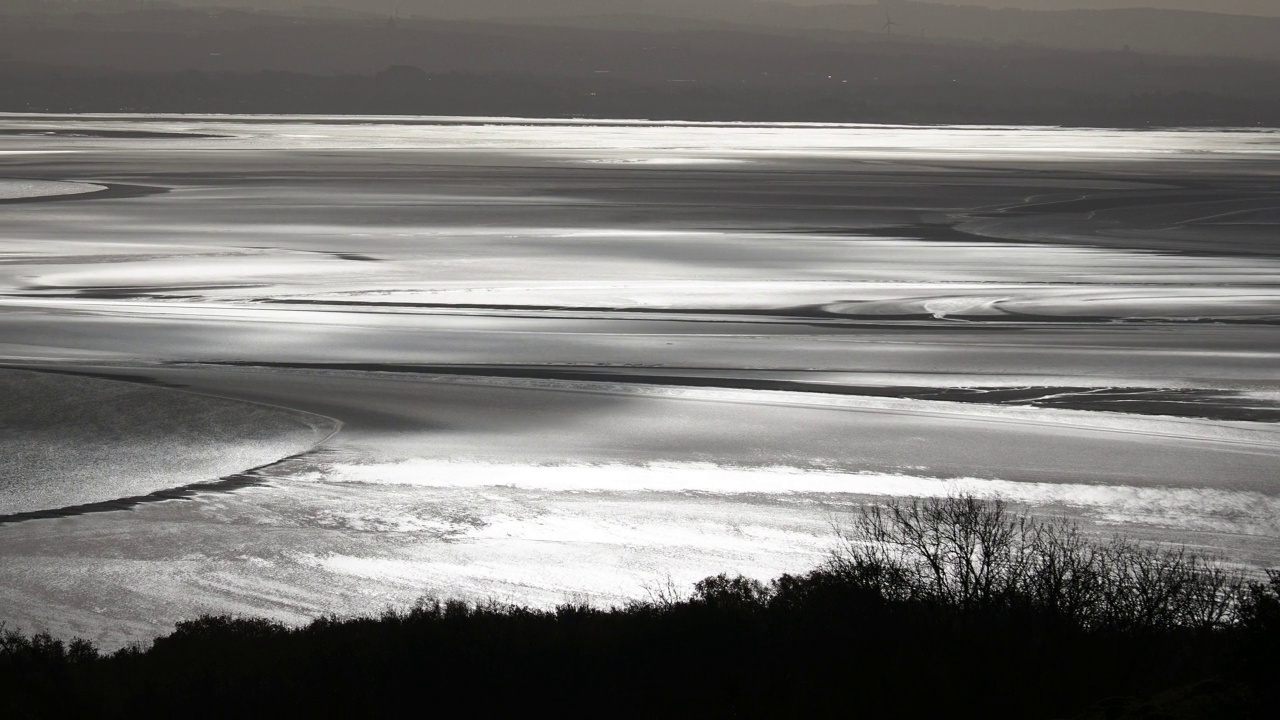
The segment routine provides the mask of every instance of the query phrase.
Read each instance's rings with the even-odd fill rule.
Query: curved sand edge
[[[108,503],[127,503],[148,496],[226,480],[314,449],[340,431],[341,423],[333,418],[283,407],[199,394],[178,389],[96,378],[0,368],[0,394],[8,400],[0,409],[0,516],[15,516]]]
[[[81,195],[102,192],[109,188],[105,185],[79,182],[63,181],[31,180],[14,178],[0,178],[0,200],[13,201]]]

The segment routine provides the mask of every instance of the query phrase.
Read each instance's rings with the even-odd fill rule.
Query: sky
[[[1038,10],[1107,9],[1138,7],[1153,7],[1167,9],[1243,14],[1280,16],[1280,0],[955,0],[946,4],[965,5],[977,5],[996,8],[1014,8]],[[827,4],[831,0],[801,0],[806,4]]]
[[[1280,0],[948,0],[931,0],[938,4],[945,4],[1040,10],[1112,9],[1120,8],[1144,7],[1226,13],[1280,16]],[[780,0],[794,5],[876,4],[877,0]],[[400,0],[405,7],[430,7],[434,0]],[[316,3],[351,3],[360,4],[360,0],[320,0]],[[643,12],[644,0],[637,0],[636,5],[637,12]],[[700,0],[688,0],[694,4]],[[305,0],[293,0],[300,3]]]
[[[1151,7],[1165,9],[1276,16],[1280,16],[1280,0],[948,0],[943,0],[937,4],[944,4],[1039,10],[1110,9],[1137,7]],[[282,7],[313,5],[341,5],[358,8],[366,4],[360,0],[177,0],[183,4],[219,5],[278,9]],[[879,0],[778,0],[797,5],[874,4]],[[436,4],[438,0],[398,0],[397,4],[406,13],[421,12]],[[643,13],[647,0],[635,0],[635,12]],[[691,3],[712,2],[723,5],[726,0],[687,0]],[[527,3],[536,7],[537,1]]]
[[[994,8],[1011,8],[1039,10],[1112,9],[1118,8],[1147,7],[1167,9],[1230,13],[1280,16],[1280,0],[949,0],[932,0],[938,4],[982,6]],[[798,5],[875,4],[877,0],[781,0],[788,3]],[[433,0],[401,0],[405,5],[429,7]],[[635,4],[639,11],[645,3],[641,0]],[[353,0],[337,0],[341,2],[349,2]]]

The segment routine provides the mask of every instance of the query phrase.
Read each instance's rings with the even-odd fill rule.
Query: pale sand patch
[[[341,427],[329,418],[288,409],[132,383],[12,370],[0,370],[0,501],[0,516],[57,509],[132,497],[218,479],[281,460],[314,447]]]
[[[103,191],[107,189],[105,186],[87,183],[36,180],[6,179],[0,178],[0,200],[9,200],[76,195]],[[31,153],[18,153],[11,151],[0,151],[2,155],[25,154]]]

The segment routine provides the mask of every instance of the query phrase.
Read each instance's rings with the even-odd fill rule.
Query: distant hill
[[[765,0],[176,0],[4,0],[4,12],[31,12],[35,7],[66,14],[87,9],[134,13],[141,8],[211,7],[314,17],[347,15],[480,21],[498,20],[613,29],[678,29],[683,25],[748,28],[765,33],[817,32],[821,33],[860,32],[1005,44],[1013,43],[1081,50],[1100,50],[1231,57],[1280,58],[1280,3],[1275,0],[1222,0],[1213,7],[1267,13],[1268,17],[1162,9],[1123,9],[1115,6],[1126,4],[1194,7],[1197,0],[1069,0],[1073,5],[1112,9],[1050,11],[889,0],[874,4],[795,0],[801,4]],[[969,0],[974,3],[1047,8],[1049,0]],[[885,32],[888,17],[896,24]]]
[[[1201,12],[1143,9],[1090,10],[1047,12],[901,1],[878,5],[822,5],[807,7],[751,0],[705,0],[699,4],[682,0],[550,0],[514,4],[507,0],[439,0],[420,12],[431,17],[481,19],[512,18],[553,20],[557,23],[624,29],[637,26],[641,16],[692,20],[724,26],[746,26],[766,31],[848,32],[884,33],[887,18],[896,23],[891,33],[903,36],[1033,45],[1082,50],[1125,50],[1163,54],[1238,57],[1280,58],[1280,17],[1254,17]]]
[[[1122,126],[1211,125],[1280,126],[1280,60],[1171,56],[1134,51],[1084,51],[850,30],[784,30],[647,16],[602,16],[577,22],[541,20],[452,21],[424,18],[275,16],[261,13],[156,9],[143,12],[7,18],[0,26],[0,110],[380,113],[614,117],[716,120],[812,120],[865,122],[1053,124]]]

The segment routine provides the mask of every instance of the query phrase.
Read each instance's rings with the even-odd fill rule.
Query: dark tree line
[[[324,618],[297,629],[258,619],[207,617],[184,623],[149,647],[103,654],[88,643],[6,632],[0,638],[0,713],[7,717],[120,716],[227,717],[440,715],[486,717],[553,713],[562,717],[701,717],[1274,718],[1280,665],[1280,574],[1251,579],[1181,550],[1088,538],[1068,523],[1013,515],[1004,505],[965,498],[905,502],[867,511],[840,532],[842,546],[821,569],[767,583],[723,575],[702,580],[687,596],[664,590],[647,602],[606,610],[568,604],[548,612],[495,604],[424,601],[413,609],[361,619]]]

